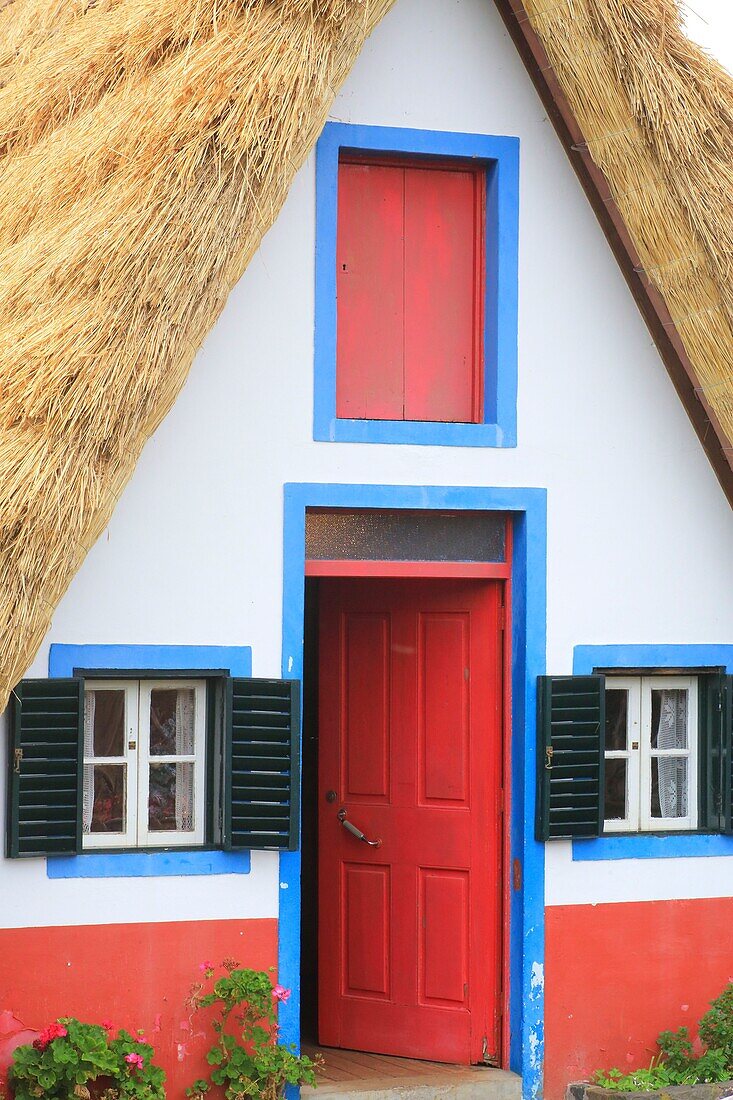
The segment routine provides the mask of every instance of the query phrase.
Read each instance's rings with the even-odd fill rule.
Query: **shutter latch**
[[[23,748],[15,748],[14,751],[14,773],[19,775],[21,768],[21,764],[23,757]]]
[[[545,770],[551,770],[552,766],[552,760],[554,751],[553,747],[550,746],[545,748]]]

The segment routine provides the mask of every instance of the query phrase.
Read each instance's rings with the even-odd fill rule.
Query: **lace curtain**
[[[175,812],[177,831],[192,831],[194,827],[194,765],[190,763],[180,763],[176,766],[176,779]],[[176,754],[180,756],[191,755],[195,752],[194,735],[195,705],[195,692],[189,689],[183,689],[176,692]]]
[[[687,817],[687,757],[657,757],[659,801],[662,819]],[[660,690],[660,710],[655,747],[660,750],[681,749],[687,748],[687,693],[678,689]]]

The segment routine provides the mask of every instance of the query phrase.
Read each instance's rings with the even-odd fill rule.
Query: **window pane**
[[[685,818],[688,814],[688,759],[676,757],[652,757],[652,766],[651,816],[657,819],[666,819]]]
[[[151,691],[150,716],[150,755],[193,755],[194,748],[195,691],[191,688],[179,689],[155,689]]]
[[[606,711],[605,732],[605,751],[613,751],[626,750],[628,746],[627,738],[628,692],[623,689],[607,689],[605,693],[605,707]]]
[[[627,816],[627,761],[623,759],[605,759],[605,785],[604,816],[606,820],[625,820]]]
[[[124,833],[126,829],[126,765],[84,765],[83,818],[83,832],[88,833]]]
[[[90,690],[85,692],[84,733],[84,752],[87,757],[94,756],[99,757],[124,756],[125,718],[125,690]]]
[[[151,831],[166,831],[189,832],[194,830],[194,766],[191,762],[180,764],[151,764],[150,769],[148,810],[148,826]]]
[[[393,510],[371,510],[322,509],[308,511],[306,517],[306,557],[310,560],[365,560],[499,562],[505,561],[505,540],[506,518],[502,513]]]
[[[653,689],[651,693],[652,697],[651,741],[651,749],[685,749],[688,745],[688,692],[684,689]]]

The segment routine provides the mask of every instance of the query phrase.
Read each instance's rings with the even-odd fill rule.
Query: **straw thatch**
[[[322,129],[330,103],[371,29],[394,0],[13,0],[0,10],[0,704],[30,663],[50,623],[52,613],[87,551],[106,525],[144,444],[167,412],[186,378],[193,356],[280,208],[295,172]]]
[[[729,442],[733,444],[733,284],[730,277],[733,258],[733,77],[683,35],[680,12],[674,0],[524,0],[525,11],[543,44],[596,164],[603,170],[648,277],[661,292],[697,376],[698,391],[705,395]]]
[[[109,517],[146,441],[175,400],[199,345],[283,202],[293,175],[314,143],[334,95],[370,31],[395,0],[8,0],[0,4],[0,703],[31,662],[57,603]],[[727,277],[733,222],[725,197],[731,194],[730,132],[733,86],[731,79],[681,36],[673,0],[528,0],[527,7],[598,161],[607,174],[643,261],[663,292],[711,403],[733,439],[732,305]]]

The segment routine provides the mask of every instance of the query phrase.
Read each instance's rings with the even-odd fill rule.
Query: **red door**
[[[343,579],[321,581],[319,638],[319,1041],[324,1045],[468,1064],[496,1057],[499,1051],[501,854],[502,692],[500,628],[501,582],[465,580]],[[344,819],[380,846],[370,846],[345,828]]]

